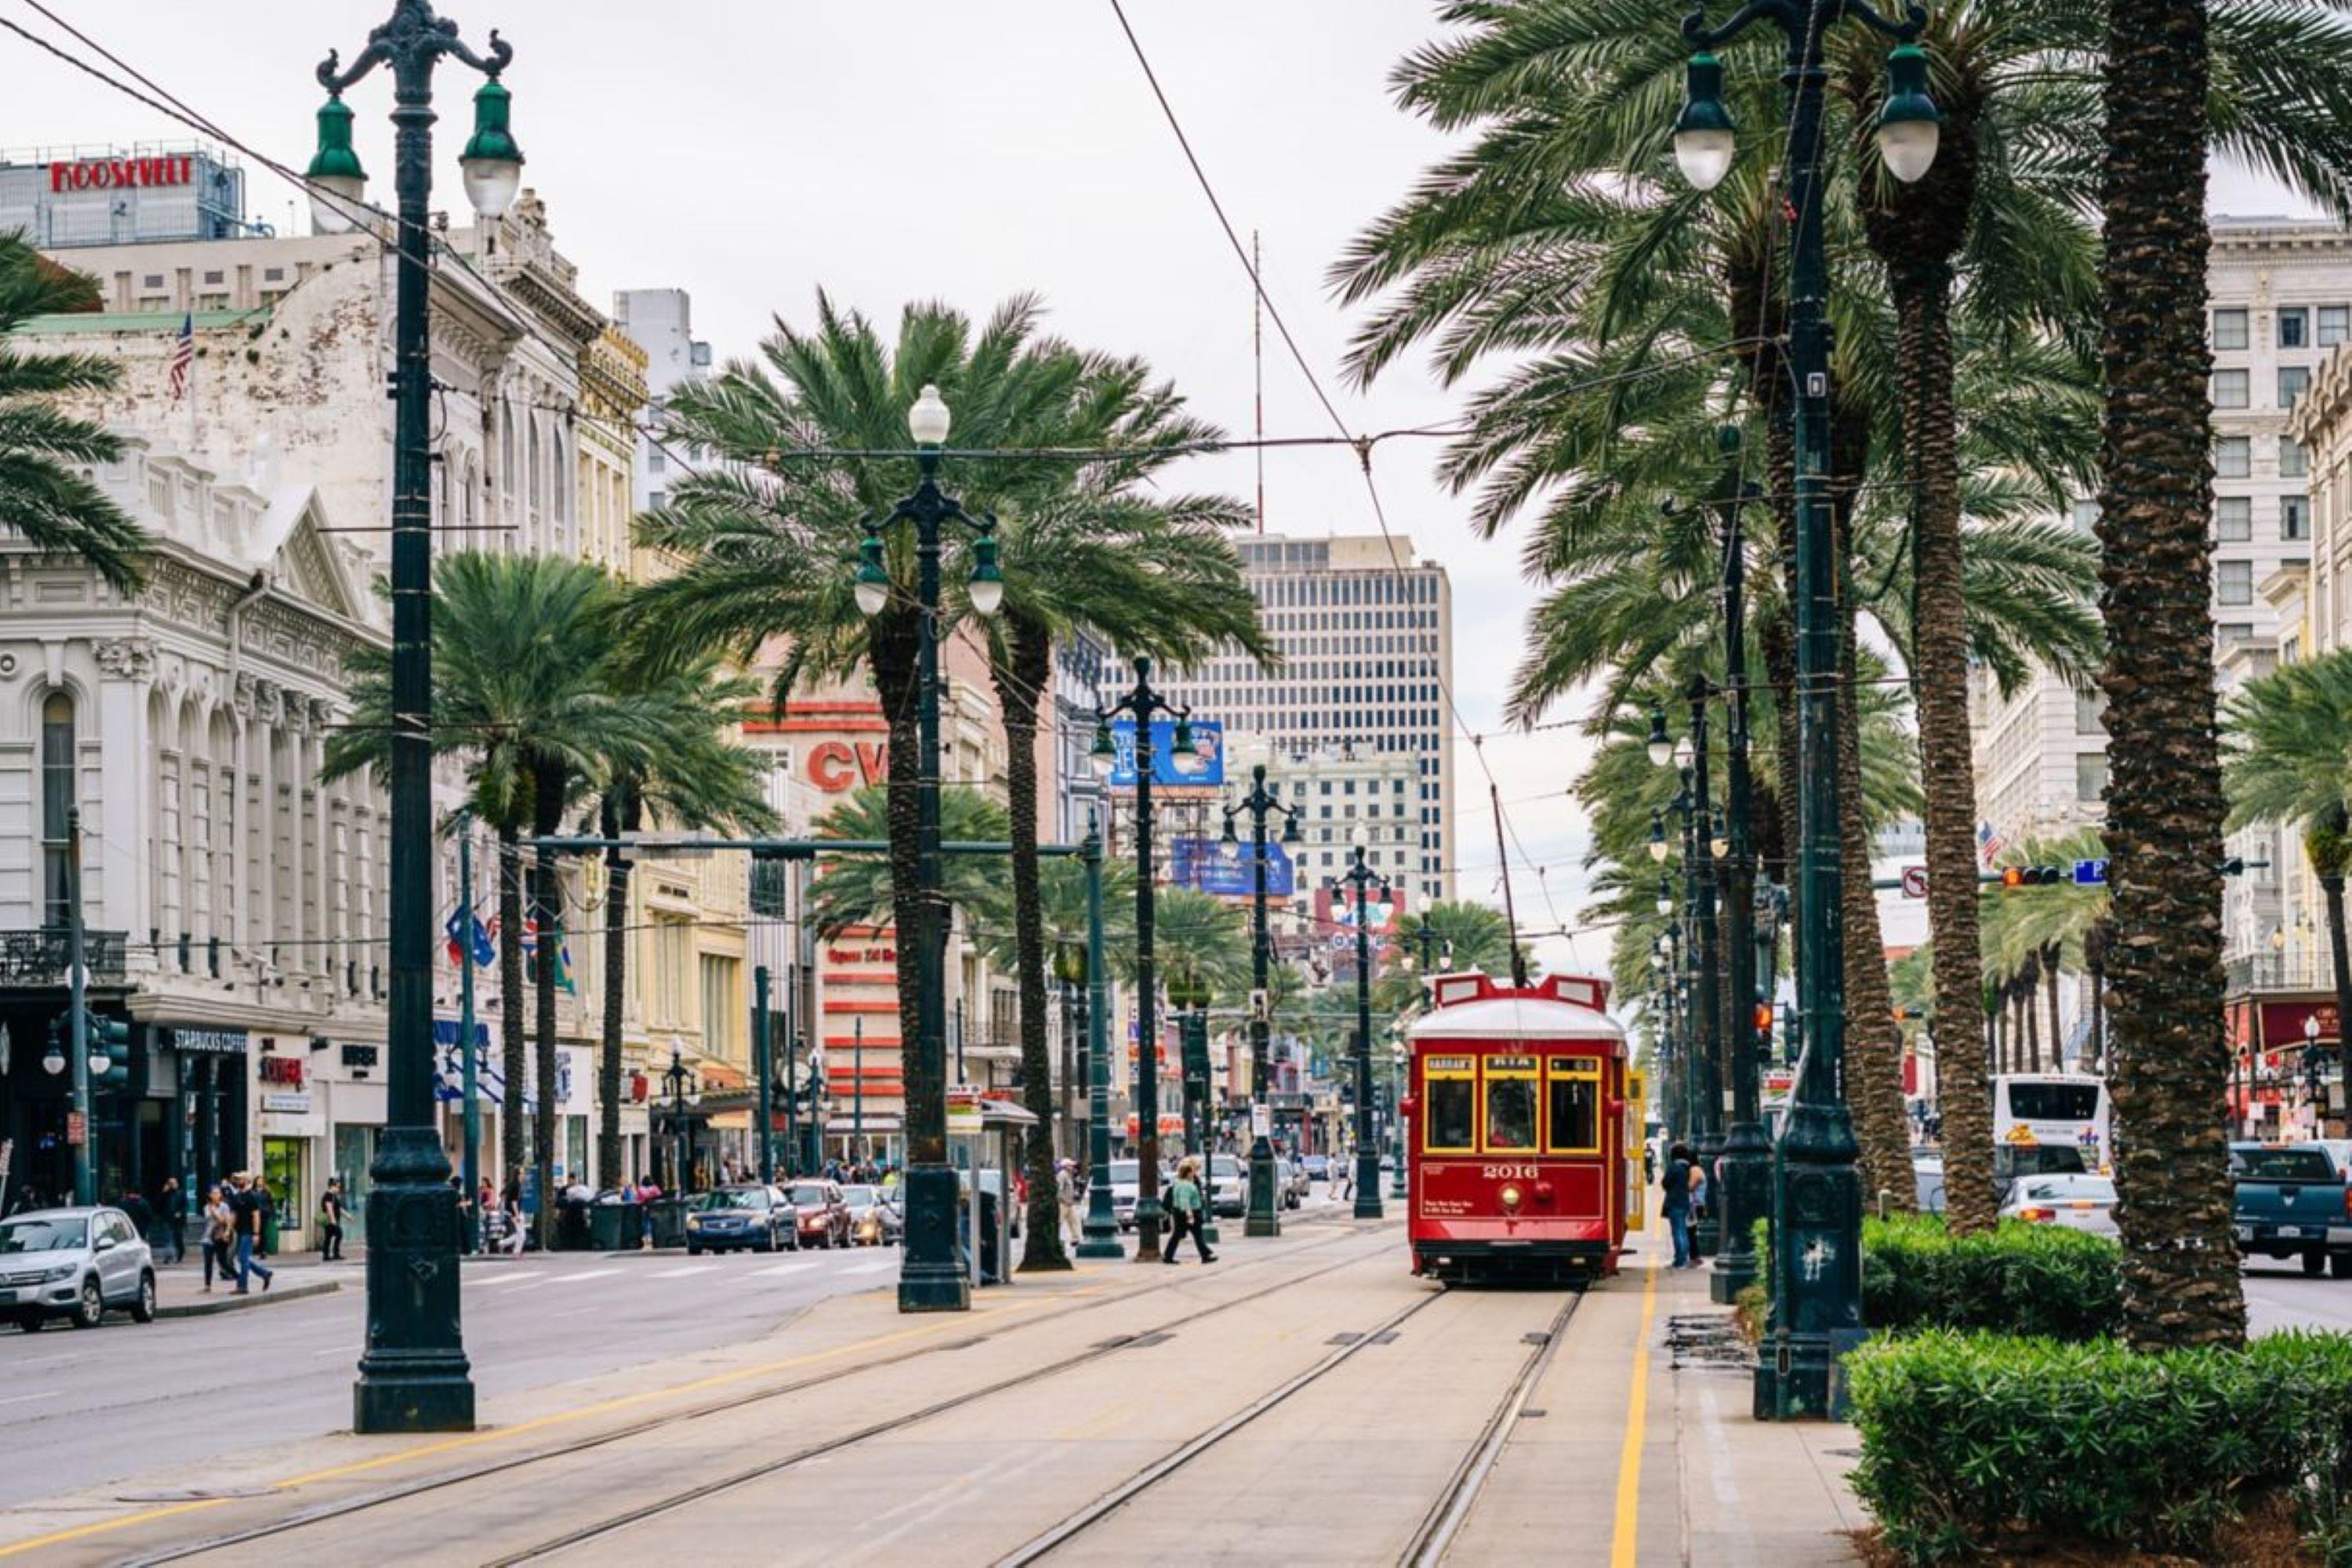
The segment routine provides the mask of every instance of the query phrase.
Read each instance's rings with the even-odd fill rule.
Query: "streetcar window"
[[[1470,1152],[1475,1149],[1475,1079],[1465,1077],[1446,1079],[1432,1078],[1425,1084],[1424,1148],[1431,1151]]]
[[[1533,1077],[1509,1078],[1490,1076],[1486,1081],[1486,1146],[1488,1151],[1534,1151],[1536,1147],[1537,1083]]]
[[[1600,1151],[1599,1079],[1589,1068],[1579,1073],[1572,1062],[1554,1061],[1549,1082],[1549,1151],[1557,1153],[1596,1153]]]

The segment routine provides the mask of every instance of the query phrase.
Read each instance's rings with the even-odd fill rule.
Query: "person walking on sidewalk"
[[[251,1275],[259,1274],[265,1292],[271,1288],[275,1273],[257,1257],[263,1236],[265,1204],[260,1184],[248,1174],[241,1172],[231,1178],[233,1192],[231,1205],[234,1216],[237,1284],[235,1294],[248,1294]]]
[[[216,1184],[206,1189],[203,1209],[203,1247],[204,1292],[211,1292],[215,1273],[226,1282],[231,1276],[230,1252],[235,1232],[234,1212],[220,1185]]]
[[[156,1227],[150,1243],[154,1247],[158,1260],[177,1264],[184,1259],[185,1196],[177,1178],[166,1176],[160,1190],[156,1205]],[[168,1260],[162,1256],[168,1251]]]
[[[1690,1231],[1692,1195],[1698,1175],[1695,1156],[1687,1145],[1677,1142],[1671,1147],[1663,1183],[1661,1210],[1671,1232],[1674,1252],[1671,1267],[1678,1270],[1694,1266]]]
[[[346,1205],[340,1177],[330,1179],[320,1198],[320,1215],[321,1225],[321,1261],[343,1261],[344,1216]]]
[[[1175,1180],[1170,1187],[1167,1204],[1171,1226],[1165,1244],[1164,1263],[1175,1265],[1181,1241],[1188,1233],[1194,1241],[1202,1264],[1213,1262],[1216,1256],[1208,1250],[1203,1230],[1202,1189],[1198,1184],[1200,1166],[1197,1157],[1188,1157],[1180,1163]]]
[[[144,1196],[132,1187],[125,1185],[117,1204],[142,1238],[152,1242],[156,1227],[155,1213]]]
[[[1083,1241],[1083,1229],[1079,1210],[1079,1188],[1075,1160],[1065,1157],[1058,1163],[1056,1173],[1056,1194],[1062,1227],[1067,1240],[1074,1246]]]

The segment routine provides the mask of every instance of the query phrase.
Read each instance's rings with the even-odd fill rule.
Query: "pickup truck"
[[[2244,1257],[2299,1258],[2305,1274],[2316,1276],[2330,1269],[2337,1279],[2352,1278],[2352,1189],[2326,1150],[2312,1144],[2277,1146],[2243,1142],[2231,1145],[2230,1166],[2234,1181],[2234,1215],[2238,1245]]]

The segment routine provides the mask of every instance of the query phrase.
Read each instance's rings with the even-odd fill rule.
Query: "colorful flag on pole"
[[[485,968],[495,962],[496,952],[491,931],[469,910],[454,910],[445,925],[446,950],[453,967],[463,963],[466,942],[469,934],[475,965]]]
[[[193,357],[193,311],[184,314],[184,321],[176,339],[169,363],[168,374],[170,394],[175,403],[186,395]]]
[[[1977,838],[1981,862],[1986,867],[1990,868],[2006,843],[2005,838],[1997,833],[1990,821],[1979,823]]]
[[[576,993],[576,985],[572,972],[567,939],[559,924],[557,930],[556,951],[554,958],[554,979],[556,986],[568,994]],[[538,930],[535,917],[527,916],[524,921],[522,941],[527,964],[536,963],[538,951]]]

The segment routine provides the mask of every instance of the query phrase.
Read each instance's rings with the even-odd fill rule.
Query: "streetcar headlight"
[[[1522,1202],[1521,1189],[1515,1184],[1507,1184],[1501,1188],[1499,1194],[1500,1203],[1506,1210],[1516,1210]]]

